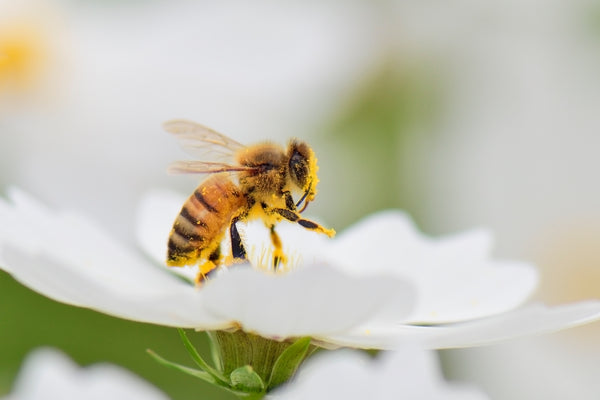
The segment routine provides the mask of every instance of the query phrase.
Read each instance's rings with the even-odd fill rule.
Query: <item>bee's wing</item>
[[[177,161],[171,164],[168,169],[169,173],[177,174],[194,173],[204,173],[208,174],[212,173],[231,172],[239,172],[248,171],[252,172],[257,170],[257,168],[245,166],[226,164],[227,163],[213,162],[197,161]]]
[[[191,155],[200,159],[214,158],[233,160],[233,155],[238,151],[246,147],[240,143],[203,125],[191,121],[183,120],[172,120],[164,123],[163,128],[168,132],[175,136],[183,150]]]

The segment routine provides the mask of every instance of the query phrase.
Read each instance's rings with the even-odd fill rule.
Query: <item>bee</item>
[[[225,157],[227,162],[203,161],[176,161],[170,165],[169,172],[210,174],[185,202],[175,220],[168,239],[167,265],[174,267],[199,264],[199,271],[196,280],[197,284],[203,282],[209,273],[224,263],[220,245],[229,229],[232,263],[247,259],[247,254],[236,224],[260,218],[270,231],[270,237],[273,247],[273,265],[275,269],[286,260],[281,241],[275,230],[275,225],[283,220],[294,222],[307,229],[333,237],[336,231],[327,229],[315,222],[303,218],[301,214],[316,196],[317,176],[317,161],[312,149],[304,142],[292,138],[285,149],[277,144],[267,142],[246,146],[205,126],[185,120],[172,120],[164,124],[164,129],[175,136],[182,148],[193,155],[208,155]],[[296,202],[293,195],[301,196]]]

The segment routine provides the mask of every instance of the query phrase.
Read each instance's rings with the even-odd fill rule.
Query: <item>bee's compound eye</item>
[[[307,178],[309,174],[308,167],[308,163],[307,159],[304,155],[297,151],[295,151],[292,155],[289,162],[289,168],[291,177],[293,180],[299,187],[304,188],[307,182]]]

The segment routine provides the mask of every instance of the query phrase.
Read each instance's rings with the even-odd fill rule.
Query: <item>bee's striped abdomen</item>
[[[169,237],[167,256],[167,265],[172,266],[194,265],[202,260],[209,260],[216,252],[232,219],[244,205],[246,201],[235,184],[223,176],[215,175],[204,181],[186,201],[175,221]]]

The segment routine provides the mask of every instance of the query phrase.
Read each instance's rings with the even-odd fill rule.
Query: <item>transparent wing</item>
[[[238,142],[203,125],[191,121],[183,120],[171,120],[163,124],[164,129],[168,132],[174,135],[182,149],[191,155],[199,159],[208,159],[233,160],[233,155],[238,151],[246,147]]]
[[[204,174],[227,172],[238,172],[247,171],[254,172],[258,169],[254,167],[240,166],[217,162],[193,161],[176,161],[168,166],[168,172],[174,174],[197,173],[206,173]]]

